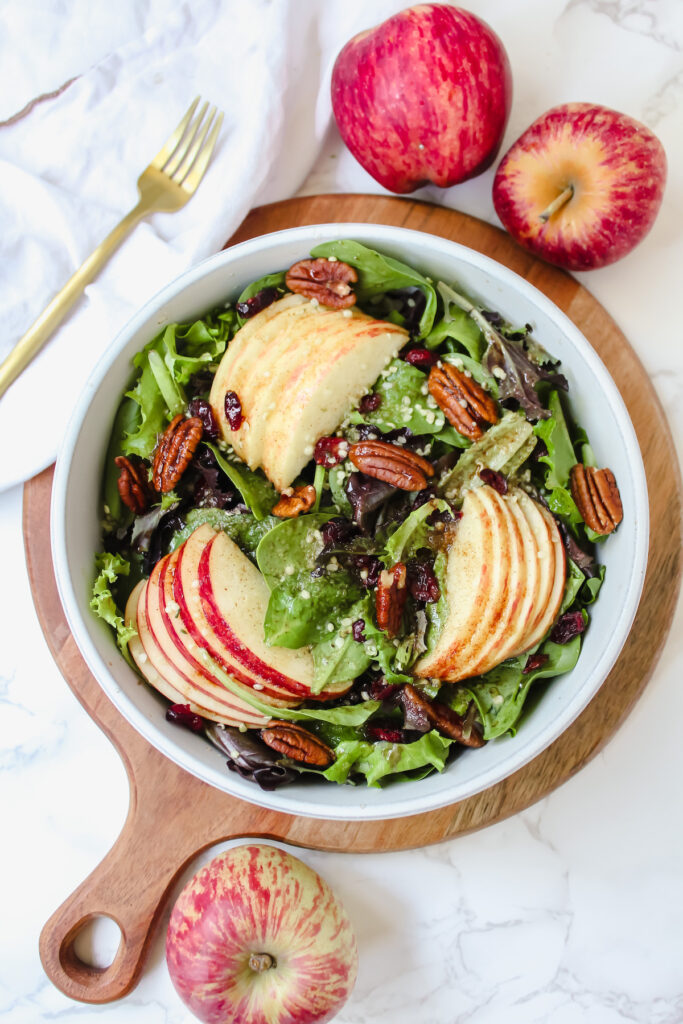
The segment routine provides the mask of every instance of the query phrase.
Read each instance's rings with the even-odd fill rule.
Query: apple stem
[[[251,970],[257,973],[262,973],[271,968],[276,967],[276,961],[269,953],[252,953],[250,955],[248,963]]]
[[[570,184],[556,197],[540,215],[539,218],[544,223],[568,202],[574,196],[574,186]]]

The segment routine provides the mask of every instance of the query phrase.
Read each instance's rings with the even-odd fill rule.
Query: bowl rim
[[[362,222],[343,222],[305,225],[256,236],[214,254],[180,274],[149,299],[119,331],[92,370],[74,408],[60,446],[52,488],[50,523],[53,562],[58,590],[71,632],[87,665],[101,687],[126,720],[159,752],[204,782],[232,796],[278,812],[321,819],[344,820],[384,820],[433,811],[475,795],[494,786],[541,754],[568,728],[598,692],[618,658],[638,608],[647,569],[649,536],[649,505],[646,478],[638,441],[622,396],[602,360],[576,325],[545,294],[507,266],[473,249],[440,236],[397,226]],[[310,243],[312,235],[323,231],[331,237],[383,236],[386,243],[415,240],[421,250],[427,240],[441,256],[459,258],[474,268],[523,293],[526,299],[556,325],[598,380],[619,427],[632,472],[635,504],[633,569],[618,617],[618,629],[614,629],[588,677],[597,680],[587,691],[585,683],[579,687],[537,744],[516,742],[476,783],[458,787],[456,775],[448,792],[394,800],[386,808],[366,805],[359,786],[359,800],[352,808],[327,805],[323,814],[305,800],[289,797],[284,808],[276,792],[268,793],[251,784],[255,794],[236,791],[235,779],[222,768],[211,769],[158,730],[156,724],[120,689],[96,648],[81,612],[67,556],[65,510],[76,443],[85,417],[108,372],[134,334],[167,303],[213,271],[281,241]]]

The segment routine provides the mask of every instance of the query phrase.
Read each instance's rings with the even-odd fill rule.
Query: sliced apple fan
[[[274,720],[299,723],[329,747],[332,764],[317,774],[335,782],[415,779],[444,768],[454,743],[476,731],[481,742],[516,728],[532,681],[571,670],[604,570],[594,562],[588,533],[570,493],[569,478],[575,462],[594,458],[584,431],[567,423],[559,390],[567,388],[554,360],[531,339],[528,325],[518,331],[447,284],[433,282],[402,262],[348,240],[319,245],[312,256],[344,261],[356,269],[356,305],[342,311],[286,289],[284,272],[270,275],[245,289],[238,303],[190,324],[168,326],[135,358],[136,380],[119,408],[106,461],[104,488],[104,554],[99,555],[92,607],[115,631],[121,650],[155,691],[205,721],[207,735],[244,777],[272,787],[312,769],[305,763],[289,760],[260,743],[258,731]],[[114,460],[119,454],[149,467],[158,435],[178,412],[202,419],[203,441],[173,491],[135,516],[121,499]],[[427,373],[437,358],[457,366],[497,400],[498,418],[473,442],[457,432],[429,394]],[[360,439],[382,440],[428,459],[435,470],[427,491],[418,495],[356,470],[347,459],[348,447]],[[397,636],[378,627],[375,606],[379,575],[399,561],[407,566],[407,601]],[[294,519],[271,514],[280,495],[306,484],[315,503]],[[414,686],[429,712],[423,720],[403,713],[403,687]],[[332,456],[313,460],[316,443],[325,436]]]

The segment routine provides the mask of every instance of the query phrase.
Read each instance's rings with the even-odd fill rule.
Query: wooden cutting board
[[[222,840],[239,837],[283,840],[296,846],[355,853],[397,850],[439,842],[495,823],[546,796],[586,764],[615,732],[645,688],[664,644],[677,598],[681,569],[681,483],[673,442],[658,399],[639,360],[619,328],[588,291],[567,274],[532,258],[499,229],[457,212],[409,200],[363,195],[328,195],[289,200],[252,211],[228,244],[291,226],[324,222],[353,221],[399,225],[446,237],[485,253],[516,271],[550,297],[585,334],[606,363],[627,404],[643,451],[650,497],[651,544],[645,588],[634,626],[615,668],[583,714],[550,748],[521,770],[489,790],[451,807],[403,819],[362,823],[327,822],[289,816],[244,803],[206,785],[168,761],[129,726],[92,678],[70,634],[60,603],[52,570],[48,530],[52,469],[27,482],[24,493],[24,530],[28,569],[39,619],[51,650],[70,688],[120,753],[130,780],[130,809],[119,839],[103,861],[51,917],[41,933],[40,950],[44,968],[55,985],[72,998],[98,1004],[125,996],[138,981],[166,901],[179,875],[197,853]],[[101,971],[83,964],[74,953],[74,939],[87,920],[101,914],[111,916],[121,928],[122,942],[112,965]]]

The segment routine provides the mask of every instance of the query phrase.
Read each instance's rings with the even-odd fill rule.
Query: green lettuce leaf
[[[394,744],[382,742],[372,744],[361,740],[342,741],[335,749],[336,760],[323,774],[329,781],[344,783],[349,781],[349,776],[363,775],[368,786],[376,787],[390,775],[394,781],[404,781],[417,777],[424,777],[427,771],[416,775],[412,773],[427,767],[441,772],[445,766],[452,741],[442,736],[434,730],[412,743],[404,744]]]
[[[169,324],[132,360],[137,372],[134,385],[125,395],[139,408],[135,421],[129,413],[129,427],[121,445],[123,454],[149,458],[155,447],[157,436],[175,414],[184,408],[183,386],[187,384],[193,374],[209,368],[219,360],[236,325],[236,314],[232,309],[206,315],[208,316],[191,324]]]
[[[358,281],[355,290],[359,304],[363,305],[376,296],[382,296],[388,291],[412,287],[420,289],[425,296],[426,302],[425,309],[421,317],[419,337],[425,337],[432,328],[437,309],[437,299],[434,287],[428,280],[411,267],[391,257],[378,252],[352,240],[340,240],[321,244],[311,250],[311,254],[314,258],[335,256],[339,260],[352,266],[358,271]]]
[[[132,664],[132,660],[128,650],[128,644],[131,638],[137,636],[137,629],[126,626],[123,617],[119,611],[113,594],[113,590],[120,576],[128,576],[131,568],[130,563],[118,555],[103,552],[97,554],[95,561],[97,576],[93,585],[90,606],[91,610],[111,626],[115,631],[117,644],[128,662]]]
[[[427,378],[424,373],[402,360],[393,359],[372,389],[372,393],[381,396],[381,404],[375,411],[363,414],[356,410],[349,415],[349,422],[354,423],[367,423],[377,426],[383,433],[398,428],[407,427],[416,435],[435,434],[444,429],[446,423],[444,415],[431,398],[432,408],[428,403],[429,396],[423,391],[427,385]]]
[[[488,391],[494,399],[498,398],[499,390],[498,383],[495,377],[488,373],[482,364],[471,358],[460,353],[441,356],[442,362],[453,364],[458,369],[470,373],[473,379]]]
[[[497,471],[502,471],[519,450],[526,446],[533,433],[533,427],[520,412],[506,411],[499,421],[488,429],[481,438],[472,444],[460,457],[454,468],[442,476],[438,485],[438,491],[451,500],[460,500],[465,489],[476,482],[480,468],[484,466]]]
[[[568,570],[563,597],[558,615],[561,615],[570,608],[576,599],[586,579],[585,575],[579,567],[569,558],[567,558],[567,566]]]
[[[273,507],[278,501],[279,495],[273,486],[261,472],[251,470],[241,461],[234,462],[228,460],[215,445],[208,442],[203,442],[212,451],[220,468],[230,480],[240,493],[245,503],[257,520],[263,520],[271,511]]]
[[[132,398],[124,398],[116,414],[105,459],[105,467],[103,483],[103,500],[106,522],[109,529],[129,524],[133,515],[121,500],[118,488],[119,469],[113,460],[124,453],[125,438],[136,430],[140,421],[140,407]]]
[[[442,499],[433,498],[410,513],[395,532],[390,537],[386,545],[387,564],[392,565],[399,561],[404,561],[423,547],[432,547],[429,543],[429,537],[433,530],[426,521],[436,511],[450,512],[450,507],[447,502]]]
[[[531,686],[536,679],[550,678],[567,672],[574,668],[580,652],[581,640],[580,634],[566,644],[560,645],[547,641],[539,649],[550,658],[544,665],[526,675],[521,671],[527,655],[523,655],[513,663],[504,663],[491,670],[477,680],[469,681],[468,690],[476,704],[484,726],[484,739],[489,740],[502,735],[515,727],[521,714]]]

